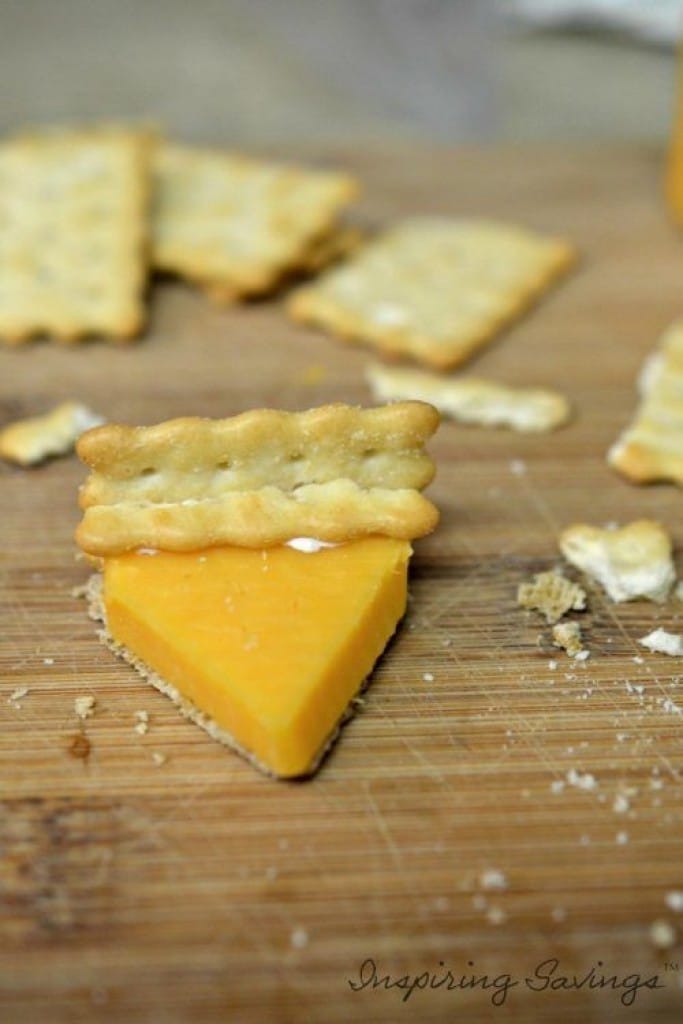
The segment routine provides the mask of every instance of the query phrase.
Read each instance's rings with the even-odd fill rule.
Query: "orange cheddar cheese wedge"
[[[278,777],[294,777],[312,772],[333,739],[338,725],[403,616],[407,598],[407,567],[412,548],[408,542],[374,536],[309,553],[284,546],[261,550],[223,546],[199,552],[130,553],[104,560],[103,602],[106,625],[113,643],[135,653],[150,680],[172,697],[183,711],[213,734],[248,755],[261,768]]]
[[[214,738],[235,748],[265,772],[283,779],[312,774],[335,739],[358,694],[405,612],[411,541],[433,530],[439,511],[420,493],[433,477],[435,466],[423,447],[440,422],[437,410],[423,402],[398,402],[368,410],[339,404],[298,412],[256,409],[225,420],[183,418],[141,428],[110,424],[86,432],[78,441],[77,452],[92,472],[79,492],[83,516],[75,537],[100,570],[88,585],[92,616],[105,624],[100,638]]]

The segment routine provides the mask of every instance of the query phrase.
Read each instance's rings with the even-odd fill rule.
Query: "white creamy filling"
[[[305,537],[297,537],[285,542],[285,545],[299,551],[306,553],[315,553],[323,549],[339,546],[338,544],[322,541],[315,538]]]

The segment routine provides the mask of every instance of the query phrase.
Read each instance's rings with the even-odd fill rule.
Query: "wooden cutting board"
[[[0,1019],[4,1022],[177,1022],[585,1020],[618,1019],[631,998],[633,1020],[678,1020],[683,1003],[683,957],[679,948],[657,949],[650,928],[661,919],[683,932],[683,918],[666,905],[667,893],[682,890],[680,662],[640,649],[636,640],[657,626],[683,631],[683,605],[613,604],[593,589],[583,623],[591,660],[579,666],[552,648],[541,618],[516,608],[517,583],[558,562],[557,535],[570,522],[657,517],[683,546],[682,494],[670,485],[636,489],[607,469],[604,454],[635,408],[635,375],[663,329],[683,311],[683,241],[667,223],[660,196],[661,153],[639,148],[437,150],[381,148],[323,154],[325,162],[358,171],[366,185],[362,214],[377,223],[414,212],[500,217],[575,239],[582,253],[581,268],[466,370],[512,383],[557,386],[575,403],[575,422],[555,435],[536,437],[445,424],[431,446],[440,470],[430,493],[443,511],[440,530],[416,546],[408,620],[374,675],[365,704],[313,781],[287,784],[271,781],[178,716],[173,706],[103,648],[73,591],[89,575],[72,542],[81,467],[73,457],[34,470],[0,469],[1,576],[2,580],[0,739],[2,935],[0,946]],[[368,354],[288,323],[276,301],[221,312],[180,284],[160,283],[151,290],[151,329],[139,345],[62,347],[43,342],[0,353],[1,418],[4,422],[76,396],[113,421],[151,422],[183,414],[226,416],[258,405],[300,408],[337,400],[370,403],[363,376]],[[95,696],[96,714],[81,726],[74,713],[75,697]],[[150,715],[147,735],[134,731],[140,710]],[[421,979],[412,993],[398,984],[403,976]],[[26,697],[7,703],[15,688],[27,686]],[[652,986],[633,990],[633,974]]]

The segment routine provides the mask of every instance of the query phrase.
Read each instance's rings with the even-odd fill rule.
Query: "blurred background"
[[[665,139],[671,119],[675,80],[675,48],[682,4],[673,0],[528,0],[521,2],[486,0],[0,0],[0,132],[11,131],[28,123],[134,117],[157,120],[172,134],[191,141],[256,146],[301,141],[323,143],[417,139],[449,143],[495,140],[564,139]]]

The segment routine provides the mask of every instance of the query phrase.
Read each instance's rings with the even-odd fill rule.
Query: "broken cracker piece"
[[[85,131],[46,131],[13,138],[0,147],[0,339],[17,344],[45,332],[61,341],[76,341],[91,333],[126,340],[139,332],[145,320],[143,294],[147,278],[147,210],[150,187],[149,163],[152,146],[150,135],[140,132],[104,128]]]
[[[367,368],[366,377],[377,400],[415,399],[429,402],[444,415],[463,423],[492,427],[507,427],[522,432],[545,432],[554,430],[568,421],[571,410],[568,400],[558,392],[536,388],[518,388],[491,381],[475,378],[449,378],[416,370],[390,367],[377,364]]]
[[[252,159],[231,153],[164,144],[156,157],[156,197],[153,218],[153,262],[157,268],[174,272],[205,287],[223,300],[261,294],[273,288],[285,274],[298,267],[317,240],[331,232],[342,209],[357,195],[357,182],[348,175]]]
[[[68,401],[57,406],[50,412],[41,416],[21,420],[7,426],[0,431],[0,456],[22,466],[35,465],[50,457],[69,453],[82,433],[87,430],[104,422],[102,417],[98,416],[81,403],[73,401]]]
[[[584,524],[577,524],[566,528],[560,536],[559,545],[563,555],[571,563],[603,586],[610,598],[617,603],[640,598],[647,598],[658,603],[665,602],[676,580],[672,557],[672,544],[668,533],[658,522],[650,520],[637,520],[621,528],[604,529]]]
[[[683,637],[679,635],[670,633],[662,628],[657,628],[649,634],[639,639],[639,644],[654,652],[661,653],[671,656],[678,657],[683,656]]]
[[[553,626],[552,634],[553,636],[553,645],[559,648],[565,649],[569,657],[575,658],[584,652],[579,623],[573,622],[560,622]]]
[[[579,585],[568,579],[558,571],[549,571],[536,574],[531,582],[523,582],[518,586],[517,601],[521,607],[531,610],[536,610],[543,614],[549,624],[555,623],[570,610],[584,610],[586,606],[586,593]]]
[[[662,337],[658,351],[647,359],[639,376],[638,385],[641,399],[633,421],[610,449],[607,456],[607,463],[635,483],[670,481],[683,486],[683,348],[683,320],[673,324]]]
[[[575,250],[565,241],[549,239],[517,227],[492,222],[423,217],[405,220],[362,248],[358,254],[293,294],[287,308],[294,319],[321,327],[343,339],[368,344],[388,354],[408,356],[433,368],[443,369],[459,365],[490,340],[571,265]]]

